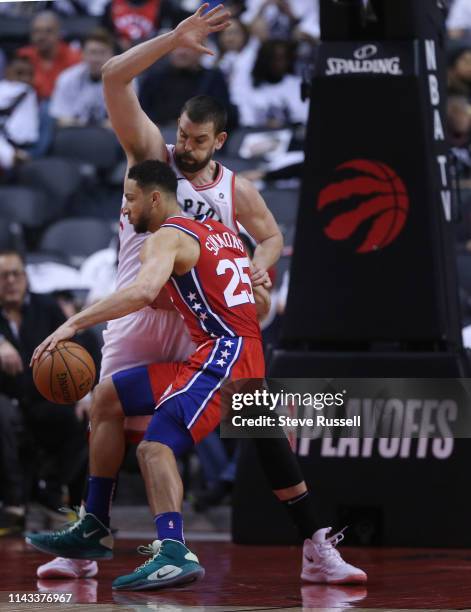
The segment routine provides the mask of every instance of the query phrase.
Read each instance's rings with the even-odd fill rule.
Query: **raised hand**
[[[204,45],[205,39],[211,34],[223,30],[229,26],[231,14],[222,4],[205,13],[203,12],[208,8],[209,4],[205,3],[192,15],[183,21],[175,28],[175,32],[178,42],[178,46],[190,48],[200,53],[204,53],[214,55],[213,51]]]

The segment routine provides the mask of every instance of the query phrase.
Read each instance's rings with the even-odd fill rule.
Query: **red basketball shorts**
[[[130,369],[116,374],[112,377],[126,416],[153,415],[144,436],[144,440],[160,442],[172,448],[177,455],[187,451],[217,427],[221,419],[221,388],[225,382],[243,379],[264,378],[265,370],[262,343],[256,338],[223,337],[201,344],[188,360],[184,362],[154,364]]]

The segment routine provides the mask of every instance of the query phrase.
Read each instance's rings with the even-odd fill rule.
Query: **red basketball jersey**
[[[260,339],[260,332],[250,278],[250,262],[242,242],[234,232],[221,223],[212,219],[199,221],[179,216],[175,216],[166,220],[162,227],[170,227],[177,228],[196,239],[200,245],[200,256],[196,265],[185,275],[172,275],[166,285],[173,302],[184,318],[194,342],[199,343],[218,337],[252,337]]]
[[[157,20],[160,10],[161,0],[149,0],[142,5],[130,4],[128,0],[113,0],[111,7],[111,16],[117,35],[122,37],[130,41],[138,41],[142,39],[149,38],[153,33],[155,29]]]

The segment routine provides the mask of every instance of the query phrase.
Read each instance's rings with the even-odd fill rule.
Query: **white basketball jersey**
[[[204,214],[221,222],[234,231],[238,231],[235,219],[234,204],[234,186],[235,176],[232,171],[218,163],[217,168],[217,175],[213,181],[205,185],[195,186],[181,173],[176,164],[174,154],[174,145],[167,145],[168,163],[175,172],[178,180],[177,195],[177,200],[185,216],[193,217]],[[136,234],[133,227],[129,222],[126,216],[121,213],[119,238],[120,242],[117,277],[117,288],[119,289],[127,286],[134,281],[140,266],[139,254],[143,243],[150,234]]]

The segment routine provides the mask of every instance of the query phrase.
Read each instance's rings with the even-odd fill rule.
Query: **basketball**
[[[33,364],[33,379],[36,387],[42,396],[52,402],[59,404],[71,404],[83,398],[91,389],[94,383],[96,375],[96,370],[94,362],[88,351],[78,344],[70,341],[61,341],[53,351],[43,353],[38,361]]]

